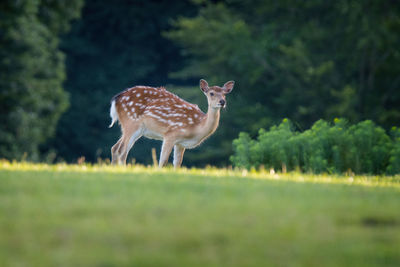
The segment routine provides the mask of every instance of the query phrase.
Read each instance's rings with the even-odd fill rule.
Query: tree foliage
[[[307,126],[321,117],[345,116],[356,121],[367,117],[387,126],[400,122],[400,113],[397,108],[400,102],[399,87],[400,38],[398,34],[400,27],[400,8],[395,1],[383,1],[373,0],[367,1],[345,0],[329,2],[323,1],[242,1],[232,0],[225,3],[210,3],[201,9],[198,16],[194,18],[181,18],[175,22],[176,28],[167,35],[182,45],[186,53],[191,56],[191,64],[179,74],[183,76],[208,76],[217,81],[232,77],[238,80],[239,94],[249,102],[261,104],[265,113],[254,117],[254,122],[258,122],[266,116],[275,119],[285,115]]]
[[[0,130],[0,153],[1,157],[21,159],[25,153],[33,159],[38,156],[38,146],[54,134],[57,121],[61,114],[66,109],[68,104],[67,95],[63,89],[62,84],[65,78],[64,56],[59,49],[59,35],[66,32],[71,19],[78,17],[82,1],[78,0],[71,1],[51,0],[27,0],[19,1],[7,0],[1,2],[0,7]]]

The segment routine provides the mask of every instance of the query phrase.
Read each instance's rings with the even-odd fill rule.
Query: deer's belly
[[[145,129],[143,135],[147,138],[151,139],[160,140],[162,141],[163,140],[163,136],[160,134],[154,131],[147,129]]]
[[[183,147],[188,149],[196,147],[200,144],[202,140],[192,139],[188,139],[186,140],[182,140],[177,143],[182,146],[183,146]]]

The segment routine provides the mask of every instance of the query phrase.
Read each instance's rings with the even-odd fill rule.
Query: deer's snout
[[[223,99],[222,98],[219,102],[222,107],[224,107],[226,103],[227,102]]]

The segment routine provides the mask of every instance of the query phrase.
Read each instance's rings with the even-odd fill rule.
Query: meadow
[[[140,166],[114,167],[107,165],[54,165],[4,162],[0,163],[0,266],[400,266],[400,176],[341,176],[289,173],[285,174],[277,173],[220,169],[158,169]]]

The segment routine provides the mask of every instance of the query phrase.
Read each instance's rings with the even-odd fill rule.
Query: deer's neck
[[[203,120],[201,127],[201,135],[205,138],[214,133],[219,124],[220,114],[220,109],[218,108],[213,108],[209,106],[208,109],[208,111],[206,115]]]

